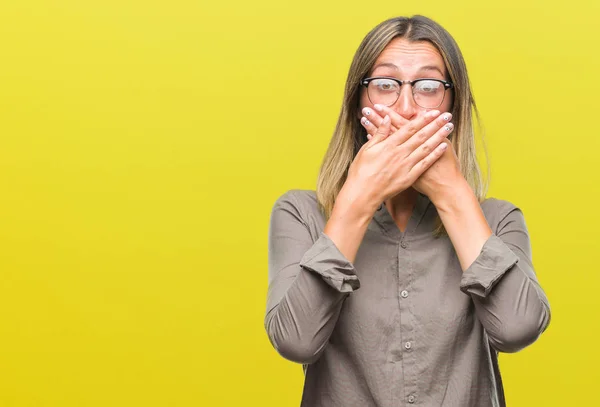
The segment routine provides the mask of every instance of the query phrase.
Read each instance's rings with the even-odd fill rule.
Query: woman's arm
[[[312,239],[295,196],[298,192],[288,192],[277,201],[272,211],[269,234],[269,283],[265,327],[271,343],[283,357],[299,363],[308,364],[316,361],[324,349],[337,321],[344,300],[348,294],[359,288],[360,284],[352,263],[371,217],[358,199],[351,199],[347,191],[340,193],[331,216],[323,232],[314,243]]]
[[[550,307],[544,292],[538,283],[532,264],[530,240],[522,212],[514,206],[505,209],[501,220],[495,231],[490,230],[480,205],[466,181],[462,186],[448,193],[436,196],[434,203],[456,251],[461,265],[464,270],[460,288],[473,299],[477,316],[488,334],[490,342],[496,350],[506,352],[515,352],[533,343],[548,326],[550,319]]]

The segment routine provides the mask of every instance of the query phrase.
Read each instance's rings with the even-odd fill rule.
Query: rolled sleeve
[[[467,294],[472,294],[484,298],[488,295],[501,278],[520,260],[501,239],[495,235],[491,235],[484,245],[479,255],[463,274],[460,286],[461,290]]]
[[[334,243],[325,233],[321,232],[319,238],[311,248],[305,254],[300,262],[300,267],[317,274],[330,286],[342,293],[347,293],[352,292],[360,288],[360,283],[355,271],[353,264],[347,260]]]

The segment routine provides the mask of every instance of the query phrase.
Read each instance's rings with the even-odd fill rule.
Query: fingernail
[[[441,117],[446,121],[450,121],[452,117],[453,116],[449,113],[446,114]]]
[[[369,108],[365,108],[363,109],[363,113],[365,116],[369,116],[371,114],[371,110]]]
[[[386,115],[384,118],[382,123],[385,124],[389,123],[390,122],[390,118],[389,115]]]
[[[440,114],[440,111],[436,110],[432,110],[427,113],[427,117],[431,118],[436,117]]]
[[[440,147],[442,151],[447,149],[448,145],[447,143],[442,143],[440,146]]]
[[[379,104],[375,104],[374,107],[374,109],[381,112],[382,110],[383,112],[384,106],[380,104]]]
[[[444,129],[449,132],[450,131],[452,130],[454,126],[453,125],[452,123],[447,123],[449,124],[445,125]]]
[[[370,121],[364,117],[361,119],[361,123],[365,126],[366,126],[370,125]]]

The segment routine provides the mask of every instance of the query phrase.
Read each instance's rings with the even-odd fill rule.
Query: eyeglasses
[[[366,87],[369,100],[374,104],[381,104],[387,106],[391,106],[397,102],[401,92],[401,88],[403,84],[411,84],[413,99],[418,106],[429,109],[440,107],[444,99],[447,89],[452,89],[454,85],[450,82],[438,79],[431,79],[427,78],[403,81],[392,77],[371,77],[361,80],[360,84]]]

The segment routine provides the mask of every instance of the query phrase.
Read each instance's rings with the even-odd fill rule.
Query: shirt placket
[[[410,406],[417,404],[418,391],[417,386],[417,363],[415,349],[416,328],[414,323],[413,304],[411,297],[414,276],[409,243],[405,234],[398,244],[398,299],[400,314],[400,322],[399,349],[402,353],[404,400],[402,404]]]
[[[414,284],[415,275],[410,244],[411,240],[417,236],[417,228],[428,210],[430,202],[425,196],[420,196],[406,227],[406,231],[402,233],[389,213],[382,204],[375,218],[385,234],[397,242],[397,263],[396,270],[398,278],[398,286],[396,292],[398,307],[399,322],[396,326],[395,335],[391,349],[391,357],[394,364],[399,368],[393,368],[394,376],[393,381],[392,406],[411,406],[418,405],[421,398],[418,387],[418,355],[416,351],[421,345],[416,341],[418,327],[415,307]],[[418,233],[427,233],[426,229]]]

